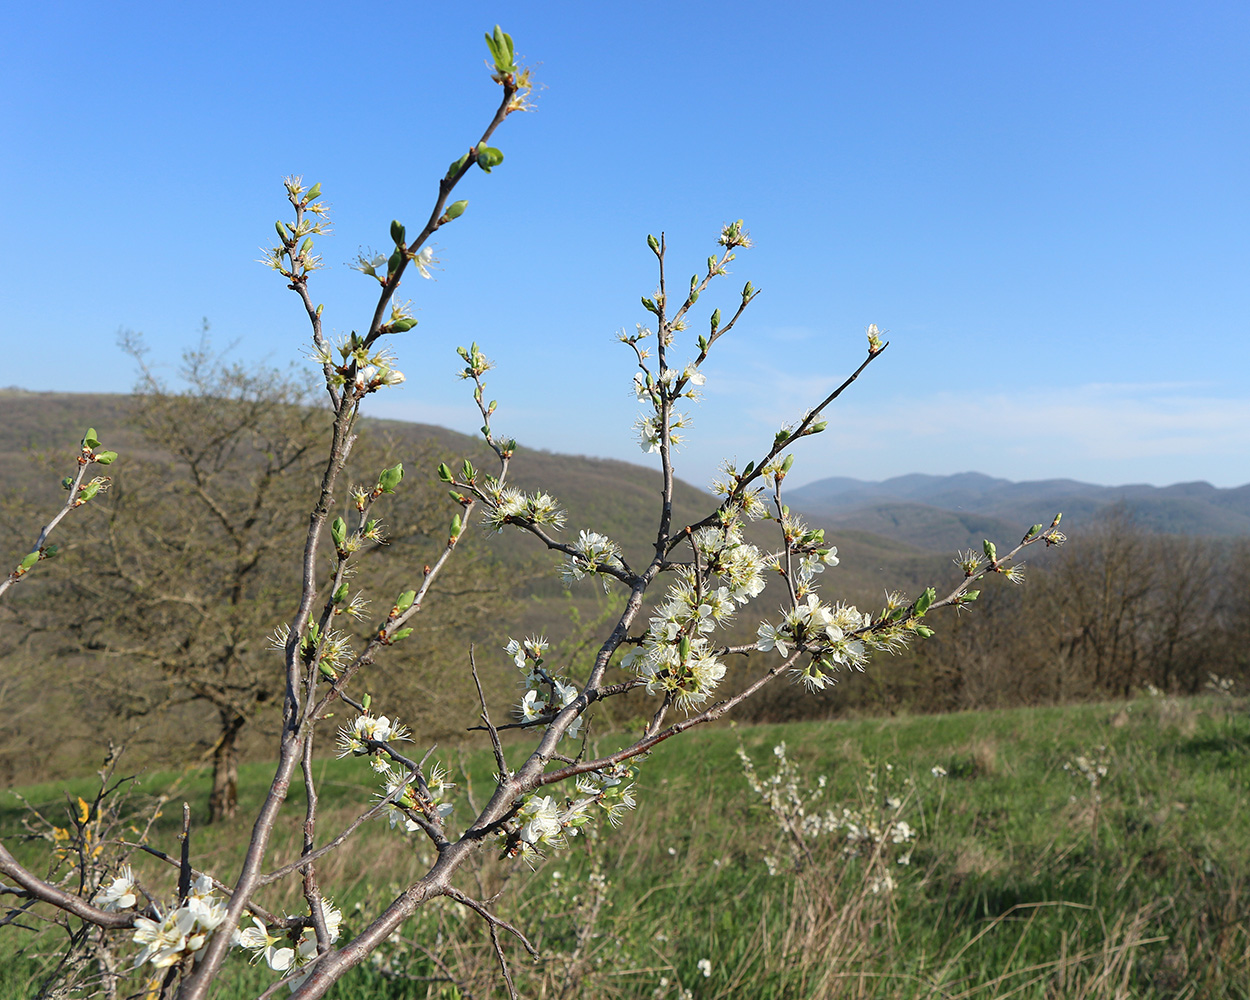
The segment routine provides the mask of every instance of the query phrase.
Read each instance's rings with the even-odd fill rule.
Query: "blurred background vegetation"
[[[90,424],[120,456],[108,495],[78,512],[61,532],[59,557],[41,564],[0,607],[0,776],[10,783],[83,774],[96,766],[101,733],[127,744],[130,766],[212,765],[216,777],[209,811],[215,819],[233,813],[239,762],[268,755],[277,725],[279,658],[267,638],[291,615],[298,591],[300,545],[325,446],[326,420],[305,383],[289,371],[243,371],[205,342],[186,354],[180,380],[171,387],[144,368],[141,342],[131,342],[141,376],[132,396],[76,395],[0,390],[0,558],[15,563],[59,498],[58,481],[72,465],[74,444]],[[982,477],[907,477],[905,495],[883,496],[885,485],[826,480],[794,491],[793,503],[838,546],[841,563],[823,579],[826,596],[877,610],[887,588],[910,592],[956,582],[955,547],[978,546],[985,534],[1005,546],[1070,502],[1079,513],[1063,520],[1072,542],[1031,560],[1024,588],[993,579],[972,613],[944,615],[934,638],[818,694],[780,683],[741,708],[739,721],[765,722],[1067,703],[1133,695],[1151,686],[1174,695],[1201,691],[1211,676],[1244,678],[1250,656],[1250,541],[1235,532],[1247,490],[1150,490],[1128,495],[1075,484],[1007,484]],[[505,719],[517,695],[510,665],[498,649],[512,636],[547,633],[574,677],[584,670],[615,597],[588,580],[567,591],[555,571],[556,559],[519,532],[490,533],[473,531],[422,614],[417,631],[370,669],[366,685],[381,710],[406,721],[424,742],[456,743],[478,715],[466,660],[473,644],[492,710]],[[347,480],[371,484],[382,467],[403,461],[404,485],[381,509],[389,538],[354,580],[378,620],[440,550],[455,506],[435,478],[437,463],[468,458],[489,469],[484,447],[469,437],[429,425],[365,419]],[[657,471],[621,462],[522,449],[512,465],[515,484],[553,493],[570,512],[566,533],[585,526],[616,539],[635,563],[644,561],[660,483]],[[596,708],[595,731],[620,730],[646,709],[642,699]],[[709,494],[679,482],[675,517],[692,521],[709,507]],[[749,540],[772,549],[771,524],[754,524]],[[749,640],[755,625],[745,614],[731,639]],[[342,616],[335,624],[363,635],[370,625]],[[1199,533],[1170,534],[1154,529],[1178,524]],[[749,679],[730,668],[728,690]],[[767,616],[774,604],[765,591],[758,611]],[[1014,527],[1007,515],[1033,510]]]

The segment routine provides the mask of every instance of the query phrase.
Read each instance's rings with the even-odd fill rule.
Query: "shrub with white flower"
[[[290,563],[299,567],[300,595],[288,622],[275,629],[273,689],[282,699],[275,768],[241,865],[217,884],[205,876],[171,906],[149,900],[126,867],[103,885],[101,867],[83,876],[79,897],[31,873],[0,847],[0,871],[25,897],[99,926],[130,931],[142,949],[135,964],[174,969],[163,989],[185,1000],[208,1000],[232,943],[288,978],[297,1000],[315,1000],[423,908],[447,899],[486,922],[500,970],[514,995],[500,929],[535,951],[525,934],[458,887],[457,873],[488,843],[531,862],[566,845],[597,820],[612,826],[637,804],[633,768],[659,744],[719,719],[783,674],[819,691],[847,670],[864,671],[871,655],[932,634],[928,615],[939,607],[967,607],[980,593],[972,587],[991,574],[1019,579],[1017,556],[1027,545],[1062,543],[1058,520],[1034,526],[1002,556],[988,539],[981,558],[959,557],[964,576],[941,600],[931,587],[912,601],[892,592],[877,615],[820,595],[838,563],[837,547],[791,512],[782,494],[799,443],[826,430],[825,412],[887,347],[877,326],[867,328],[867,351],[837,387],[762,444],[751,461],[723,465],[707,512],[685,523],[675,512],[675,451],[692,421],[679,408],[698,400],[717,341],[734,331],[759,292],[750,281],[726,297],[721,282],[751,240],[741,220],[723,225],[706,266],[676,285],[665,236],[647,237],[659,283],[640,300],[648,320],[618,338],[634,356],[628,384],[643,409],[635,426],[643,451],[658,456],[661,487],[647,560],[632,566],[609,536],[585,528],[568,540],[561,534],[569,515],[548,491],[521,489],[511,478],[518,443],[497,432],[484,378],[494,365],[478,344],[457,348],[459,377],[470,383],[491,468],[440,463],[436,471],[453,504],[438,552],[371,616],[363,552],[381,552],[387,533],[380,515],[405,478],[402,462],[380,471],[374,485],[351,485],[345,471],[365,399],[406,379],[386,343],[418,322],[397,291],[407,276],[432,277],[434,236],[468,211],[468,199],[452,200],[459,184],[479,170],[488,175],[505,162],[493,136],[512,113],[532,108],[531,70],[517,63],[513,40],[497,26],[487,37],[491,78],[503,94],[483,132],[432,177],[433,202],[418,231],[392,220],[385,250],[363,250],[355,263],[379,296],[362,324],[335,315],[334,326],[353,332],[332,340],[309,283],[323,264],[315,243],[328,232],[320,187],[290,176],[283,182],[293,218],[279,221],[264,261],[297,296],[307,319],[330,418],[326,459],[307,508],[307,533]],[[439,763],[407,758],[397,746],[416,737],[392,716],[375,713],[363,689],[392,646],[408,639],[465,534],[475,524],[495,532],[511,526],[556,555],[566,584],[593,576],[620,597],[598,649],[583,662],[548,666],[545,638],[509,639],[504,649],[521,676],[515,720],[494,723],[472,654],[468,658],[495,764],[494,787],[457,834],[448,829],[452,787]],[[763,781],[743,755],[748,777],[778,824],[792,861],[806,860],[820,837],[868,867],[878,893],[895,884],[884,860],[906,864],[916,833],[906,816],[908,793],[881,796],[872,784],[860,806],[814,807],[826,784],[808,788],[780,744],[776,773]],[[342,914],[320,897],[320,877],[335,871],[325,860],[370,818],[382,817],[430,851],[426,871],[372,906],[360,935],[338,946]],[[339,726],[335,750],[344,758],[367,757],[379,788],[341,828],[317,811],[319,770],[311,761],[326,748],[326,725]],[[76,456],[79,474],[64,481],[71,497],[0,587],[0,596],[56,551],[45,540],[59,520],[106,488],[107,478],[86,479],[85,469],[116,460],[89,429]],[[637,729],[592,745],[587,720],[606,700],[650,697]],[[264,886],[300,875],[308,917],[267,917],[257,901]],[[746,626],[754,641],[734,644],[729,630],[767,589],[775,613]],[[748,519],[771,531],[777,551],[763,552],[744,536]],[[528,754],[511,760],[500,734],[505,727],[528,741]],[[274,860],[290,839],[275,835],[288,822],[298,830],[299,854]],[[304,815],[293,816],[289,793],[303,775]],[[704,295],[721,302],[694,325]],[[326,721],[350,709],[357,713],[346,724]],[[363,626],[335,628],[342,614]],[[212,889],[229,884],[229,906]],[[80,799],[84,830],[92,805]]]

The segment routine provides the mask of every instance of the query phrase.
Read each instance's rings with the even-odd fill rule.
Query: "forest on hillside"
[[[132,397],[8,393],[0,395],[3,557],[15,564],[22,543],[58,502],[56,486],[84,426],[96,424],[120,452],[107,493],[65,531],[60,552],[0,606],[0,687],[9,710],[0,721],[0,773],[10,782],[78,773],[98,755],[96,732],[128,744],[132,761],[165,766],[210,763],[221,774],[217,806],[227,809],[238,763],[264,751],[277,724],[278,678],[270,637],[294,603],[297,583],[288,555],[300,533],[325,429],[295,383],[252,378],[205,355],[188,388],[172,391],[154,382]],[[1030,559],[1023,586],[992,578],[974,606],[945,612],[930,639],[846,674],[823,692],[783,683],[743,706],[737,719],[774,722],[856,715],[1056,704],[1155,691],[1185,695],[1245,678],[1250,661],[1250,539],[1163,535],[1145,530],[1122,504],[1107,508],[1082,525],[1063,521],[1070,543]],[[466,664],[474,646],[491,709],[507,719],[518,696],[504,656],[505,627],[548,638],[570,677],[580,676],[595,629],[620,602],[596,582],[561,580],[551,557],[518,534],[477,529],[450,578],[423,610],[423,627],[369,678],[369,688],[430,740],[455,743],[475,714],[476,693]],[[376,547],[374,594],[405,591],[435,556],[454,503],[435,474],[439,462],[481,461],[482,444],[440,428],[376,420],[369,423],[353,458],[354,476],[401,461],[407,474]],[[612,535],[627,554],[645,552],[651,541],[638,532],[659,491],[658,475],[639,466],[520,449],[514,470],[519,483],[552,492],[570,511],[570,531],[583,526]],[[831,597],[876,611],[889,585],[917,594],[927,586],[948,587],[963,577],[955,551],[941,556],[902,541],[856,531],[829,532],[841,560],[824,578]],[[601,708],[592,725],[602,732],[635,726],[643,702],[628,697]],[[694,521],[710,500],[696,487],[678,483],[675,516]],[[749,540],[764,549],[777,547],[775,523],[753,524]],[[754,641],[745,627],[729,628],[733,642]],[[369,621],[344,619],[344,627],[367,632]],[[1036,521],[1054,516],[1039,497]],[[725,688],[745,682],[730,670]]]

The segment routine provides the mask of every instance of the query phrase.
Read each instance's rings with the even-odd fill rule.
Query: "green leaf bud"
[[[996,544],[987,539],[983,541],[983,550],[988,560],[992,562],[996,561]]]
[[[460,200],[453,203],[447,207],[444,214],[448,220],[453,220],[461,216],[467,208],[468,200]]]
[[[45,547],[42,551],[42,559],[50,559],[55,557],[59,550],[57,545],[53,544]]]
[[[804,432],[804,436],[817,434],[822,432],[828,427],[828,421],[821,421],[812,425]]]
[[[504,159],[504,155],[498,148],[482,145],[477,146],[477,165],[486,172],[491,172],[492,168],[502,163]]]
[[[402,462],[393,467],[383,470],[379,476],[377,488],[380,493],[387,494],[393,494],[403,477],[403,469]]]
[[[781,467],[781,471],[783,475],[788,474],[793,466],[794,458],[794,454],[788,454],[784,460]]]
[[[309,202],[315,201],[320,195],[321,191],[321,186],[320,182],[316,182],[309,190],[304,198]]]
[[[40,553],[36,550],[25,556],[19,565],[19,572],[24,573],[35,565],[40,560]]]
[[[916,601],[914,612],[917,616],[923,617],[937,596],[934,587],[929,587],[924,592]]]
[[[403,245],[405,241],[405,227],[397,220],[393,220],[390,225],[390,234],[393,241],[397,246]]]
[[[331,526],[331,536],[337,550],[342,550],[346,539],[346,523],[342,517],[336,517]]]
[[[698,290],[692,288],[689,297],[689,302],[691,305],[695,304],[698,300],[700,294]]]
[[[407,590],[399,595],[396,602],[393,614],[402,614],[410,609],[415,601],[415,590]]]
[[[641,303],[645,309],[654,314],[658,315],[659,310],[655,302],[651,299],[645,296],[641,296]]]
[[[961,602],[972,602],[978,599],[980,592],[979,590],[967,590],[960,598]]]
[[[387,267],[388,271],[388,275],[396,272],[405,258],[402,250],[396,249],[389,258]]]
[[[361,699],[362,707],[365,713],[369,712],[371,705],[372,699],[370,694],[366,693]]]
[[[96,435],[96,428],[89,428],[84,436],[82,440],[82,448],[89,450],[99,447],[101,443]]]
[[[452,162],[446,175],[447,178],[451,178],[458,174],[468,160],[471,154],[467,153],[456,160]]]
[[[338,675],[331,664],[327,662],[321,662],[319,665],[319,674],[325,679],[331,681],[337,680]]]
[[[93,498],[99,491],[101,483],[95,482],[91,482],[82,487],[79,492],[77,503],[81,504],[86,502]]]
[[[1026,534],[1025,538],[1028,539],[1034,537],[1042,530],[1043,526],[1041,523],[1032,525]]]
[[[920,625],[915,625],[912,630],[918,635],[924,638],[932,637],[934,630],[928,626]]]
[[[275,222],[275,228],[280,240],[285,244],[288,238],[286,226],[280,219]]]
[[[110,465],[117,459],[118,453],[114,451],[104,451],[96,454],[94,460],[97,464],[104,465]]]
[[[407,332],[418,325],[418,320],[410,317],[406,317],[394,321],[388,325],[391,332],[396,333],[402,333]]]
[[[440,481],[447,483],[453,482],[453,477],[449,467],[446,463],[441,463],[438,467],[437,472]]]
[[[406,627],[398,630],[391,636],[391,641],[394,642],[399,641],[408,637],[413,633],[414,629],[410,627]]]
[[[754,287],[749,280],[745,285],[742,294],[742,299],[744,304],[748,302],[756,293]]]
[[[311,250],[314,244],[311,235],[305,238],[300,247],[299,254],[304,255],[308,254]]]
[[[349,584],[345,581],[335,590],[332,596],[332,603],[339,604],[347,599],[349,590]]]
[[[450,537],[453,542],[459,537],[463,529],[462,521],[459,512],[453,516],[451,524]]]
[[[659,242],[654,235],[648,234],[647,239],[647,245],[653,252],[658,254],[659,250]]]
[[[691,641],[689,635],[682,634],[679,644],[679,655],[682,662],[685,662],[689,656],[691,648]]]
[[[61,481],[62,488],[67,491],[72,489],[74,484],[74,477],[66,476]]]
[[[476,470],[470,461],[466,459],[463,461],[461,473],[465,481],[471,481],[475,478]]]
[[[710,324],[712,332],[715,333],[719,326],[721,321],[721,314],[719,308],[716,308],[711,317]]]

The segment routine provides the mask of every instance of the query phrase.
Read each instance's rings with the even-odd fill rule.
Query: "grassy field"
[[[820,997],[1032,998],[1069,997],[1250,998],[1250,844],[1245,814],[1250,787],[1250,720],[1242,701],[1157,699],[1124,703],[890,719],[719,729],[667,743],[640,768],[639,807],[619,829],[579,838],[535,869],[489,857],[461,880],[464,890],[483,897],[506,887],[498,912],[524,928],[543,954],[537,963],[512,943],[507,946],[523,997],[815,998]],[[349,998],[504,996],[480,920],[444,900],[422,913],[367,967],[356,970],[332,995]],[[345,913],[348,933],[428,862],[429,852],[376,822],[321,868],[321,884]],[[363,760],[323,761],[323,829],[329,830],[371,791],[371,773]],[[0,999],[29,995],[34,958],[29,932],[8,926],[0,934]],[[195,864],[226,874],[247,833],[246,821],[192,831]],[[189,773],[152,832],[152,843],[174,852],[183,799],[203,814],[207,777]],[[474,801],[487,795],[488,757],[442,755]],[[220,997],[256,996],[274,976],[238,957]],[[742,745],[765,786],[777,774],[783,801],[774,812],[749,788],[736,750]],[[51,817],[63,812],[63,788],[44,785],[20,790]],[[816,833],[810,817],[802,849],[780,821],[797,822],[793,801],[834,830]],[[294,858],[303,797],[295,793],[278,860]],[[883,830],[858,857],[848,856],[848,821]],[[259,765],[244,772],[243,817],[263,793],[267,773]],[[174,871],[151,858],[135,860],[147,885],[169,889]],[[7,794],[0,804],[0,823],[9,842],[24,816],[21,802]],[[293,884],[260,900],[273,911],[301,906]],[[177,776],[143,777],[144,791],[157,791]],[[22,855],[33,864],[47,844],[21,844]],[[86,795],[91,781],[70,789]]]

